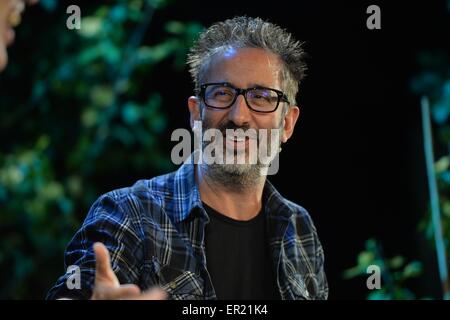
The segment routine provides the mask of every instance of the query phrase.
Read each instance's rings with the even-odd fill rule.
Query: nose
[[[228,114],[228,118],[229,120],[234,122],[237,126],[242,126],[249,123],[251,115],[250,114],[250,110],[247,105],[244,97],[242,94],[238,95],[233,105],[232,105]]]

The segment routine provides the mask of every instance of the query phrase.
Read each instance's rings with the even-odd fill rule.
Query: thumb
[[[98,242],[94,244],[93,249],[95,254],[96,264],[96,280],[105,280],[112,281],[112,285],[118,286],[119,282],[113,271],[111,267],[110,256],[108,251],[104,244]]]
[[[135,300],[164,300],[168,299],[168,295],[167,292],[158,287],[154,287],[144,292],[139,296],[135,297],[132,298]]]

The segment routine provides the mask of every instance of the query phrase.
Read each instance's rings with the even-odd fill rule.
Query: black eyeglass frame
[[[219,82],[215,83],[207,83],[200,85],[200,89],[195,91],[202,99],[205,105],[210,108],[222,110],[230,108],[235,102],[238,96],[242,94],[246,103],[247,107],[251,110],[258,113],[270,113],[274,112],[279,108],[280,102],[284,102],[290,104],[289,100],[285,94],[281,91],[273,88],[264,87],[260,86],[248,88],[244,89],[236,87],[227,82]],[[257,110],[251,107],[247,100],[246,95],[248,91],[254,90],[258,90],[262,90],[266,89],[274,91],[277,95],[277,102],[276,106],[273,110],[269,111],[265,111]],[[207,87],[213,85],[219,85],[233,89],[236,93],[233,99],[227,107],[217,107],[209,105],[206,101],[205,94]]]

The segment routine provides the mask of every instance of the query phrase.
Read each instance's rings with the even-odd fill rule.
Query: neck
[[[216,179],[214,170],[208,170],[208,166],[196,165],[195,172],[197,182],[202,201],[222,214],[236,220],[249,220],[256,216],[260,211],[262,206],[262,195],[266,177],[260,176],[252,181],[242,181],[239,176],[229,176],[228,184],[223,183],[223,179]]]

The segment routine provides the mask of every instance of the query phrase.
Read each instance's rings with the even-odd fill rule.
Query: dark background
[[[297,100],[301,109],[301,114],[294,136],[283,148],[279,173],[270,179],[285,197],[304,206],[313,218],[325,251],[327,272],[331,299],[363,299],[368,293],[364,278],[343,280],[342,271],[356,264],[357,254],[364,249],[365,240],[376,237],[382,245],[386,256],[403,255],[409,259],[421,259],[425,264],[425,276],[411,284],[412,288],[421,295],[440,296],[434,253],[417,231],[417,224],[425,213],[428,200],[421,132],[420,99],[410,91],[410,79],[418,72],[417,55],[424,50],[444,49],[448,43],[449,15],[447,1],[282,1],[260,2],[234,1],[176,1],[156,14],[144,39],[150,43],[160,38],[158,31],[167,20],[195,20],[206,26],[214,22],[238,15],[259,16],[280,25],[293,33],[297,39],[305,42],[305,48],[308,53],[308,75],[301,86]],[[163,109],[169,120],[169,127],[161,137],[168,155],[173,145],[170,141],[170,134],[175,128],[188,127],[187,97],[192,94],[193,87],[187,69],[183,74],[171,72],[171,63],[163,62],[153,72],[154,79],[149,85],[164,97]],[[118,174],[99,177],[103,192],[131,184],[142,177],[124,170]],[[381,7],[381,30],[368,30],[366,26],[366,9],[372,3]],[[39,21],[40,9],[31,8],[30,23]],[[95,7],[94,1],[78,2],[84,11]],[[19,57],[24,54],[18,45],[10,51]],[[38,45],[31,39],[23,48]],[[149,177],[161,172],[149,172]],[[60,1],[69,4],[77,1]]]

